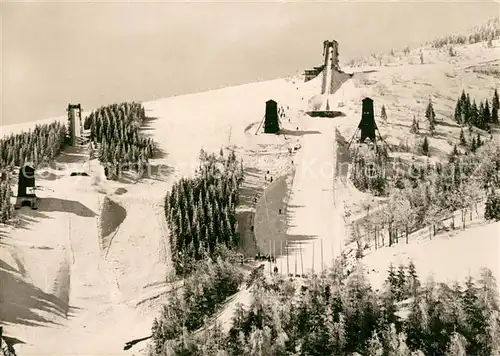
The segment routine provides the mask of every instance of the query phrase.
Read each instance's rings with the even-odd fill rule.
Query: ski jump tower
[[[327,94],[325,95],[333,94],[347,79],[351,77],[351,75],[343,72],[340,70],[338,56],[339,58],[338,47],[338,42],[334,40],[329,41],[327,39],[323,44],[323,54],[324,58],[323,73],[322,90],[321,94]]]
[[[67,110],[69,127],[71,144],[72,146],[76,146],[78,142],[82,136],[83,126],[81,114],[82,110],[80,104],[68,104]]]

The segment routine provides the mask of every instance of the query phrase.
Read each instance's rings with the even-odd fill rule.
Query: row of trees
[[[150,356],[183,355],[267,355],[271,356],[288,355],[355,355],[378,356],[442,355],[451,356],[480,355],[496,355],[500,350],[500,325],[498,295],[493,277],[490,271],[484,269],[479,280],[466,279],[464,288],[457,283],[452,286],[430,280],[421,285],[414,269],[403,267],[401,273],[390,275],[381,291],[374,291],[369,284],[360,266],[345,279],[339,277],[343,273],[336,273],[321,279],[304,280],[300,289],[293,280],[287,280],[277,276],[269,283],[263,277],[257,280],[254,290],[254,299],[247,308],[237,307],[230,331],[225,335],[218,323],[209,329],[208,322],[200,333],[191,333],[178,322],[176,336],[168,338],[158,333],[154,333],[155,345],[161,345],[150,352]],[[164,315],[163,320],[172,319],[183,320],[177,315]]]
[[[457,123],[461,125],[474,126],[483,130],[488,130],[492,124],[497,126],[499,122],[498,113],[500,106],[499,98],[497,90],[495,89],[491,102],[491,110],[490,105],[487,99],[483,102],[481,101],[478,107],[475,100],[471,101],[469,94],[464,91],[458,99],[455,108],[454,118]]]
[[[124,167],[133,168],[138,171],[144,169],[150,158],[152,158],[156,151],[156,146],[153,140],[142,135],[139,130],[147,118],[144,107],[140,103],[132,102],[126,102],[118,104],[114,104],[102,107],[92,112],[84,121],[84,128],[90,131],[90,139],[93,143],[100,144],[98,155],[99,161],[105,165],[106,176],[110,179],[114,179],[118,177]]]
[[[0,223],[7,223],[13,216],[14,211],[13,206],[11,202],[11,198],[12,194],[10,183],[10,175],[7,171],[0,174]]]
[[[172,191],[166,194],[164,207],[166,219],[170,229],[170,242],[172,257],[177,273],[182,274],[188,273],[192,262],[214,254],[218,245],[230,247],[236,246],[239,240],[237,231],[235,210],[238,203],[238,190],[243,177],[242,163],[237,160],[233,151],[225,159],[222,149],[219,157],[214,154],[208,155],[202,150],[200,157],[200,167],[194,178],[184,178],[172,186]]]
[[[23,132],[19,134],[13,134],[0,140],[0,169],[12,169],[17,166],[24,166],[25,163],[30,163],[36,166],[41,163],[48,163],[54,160],[65,146],[66,136],[66,126],[58,121],[49,124],[37,125],[33,131]]]

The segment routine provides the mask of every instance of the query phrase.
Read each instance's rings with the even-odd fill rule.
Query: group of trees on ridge
[[[105,172],[108,179],[116,179],[121,173],[124,168],[133,169],[139,172],[145,168],[149,159],[153,157],[156,151],[156,146],[154,142],[151,138],[144,137],[139,131],[147,117],[143,105],[135,102],[125,102],[122,103],[105,106],[91,112],[84,122],[84,128],[90,130],[90,140],[95,143],[100,145],[98,155],[99,160],[105,167]]]
[[[474,126],[483,130],[489,130],[491,125],[498,125],[499,121],[498,115],[498,111],[500,107],[499,98],[497,90],[495,88],[491,103],[491,110],[490,105],[487,99],[483,102],[481,101],[479,105],[477,105],[475,100],[471,101],[469,94],[463,91],[456,104],[454,118],[457,123],[464,126]]]
[[[192,327],[186,322],[198,304],[188,304],[191,299],[190,293],[172,295],[160,318],[155,321],[152,332],[153,346],[149,352],[149,356],[194,355],[242,355],[246,356],[315,355],[414,356],[433,355],[457,356],[474,355],[497,355],[500,351],[500,325],[498,293],[491,271],[484,269],[478,281],[468,277],[464,285],[437,283],[430,279],[424,283],[420,282],[414,266],[410,262],[410,266],[399,266],[397,272],[391,265],[388,277],[381,291],[374,291],[360,265],[348,276],[342,271],[333,270],[331,274],[323,277],[304,280],[301,287],[293,280],[276,275],[269,281],[263,275],[254,283],[253,300],[247,308],[238,305],[229,332],[225,334],[218,322],[212,323],[205,319],[204,328]],[[211,299],[216,290],[210,287],[206,298]]]
[[[482,42],[490,42],[494,40],[500,38],[500,18],[492,18],[482,25],[472,30],[469,35],[451,35],[442,37],[435,40],[431,42],[432,47],[436,48],[440,48],[451,45],[457,45],[472,44]]]
[[[486,42],[489,47],[492,47],[492,41],[500,38],[500,20],[498,17],[490,20],[482,25],[470,30],[468,35],[451,35],[438,38],[428,43],[427,45],[435,49],[439,49],[443,48],[447,50],[450,56],[455,56],[456,52],[453,48],[453,46],[457,46],[477,43]],[[367,65],[380,66],[385,62],[385,64],[390,63],[392,58],[401,58],[402,55],[407,56],[411,53],[410,46],[406,46],[399,50],[391,49],[389,53],[371,53],[373,54],[352,58],[345,64],[350,67],[359,67]],[[424,61],[422,52],[420,52],[420,62],[422,65]]]
[[[172,186],[171,191],[166,193],[164,206],[166,219],[170,229],[170,247],[175,269],[178,274],[187,274],[191,268],[192,262],[209,256],[213,256],[218,245],[229,247],[235,247],[239,240],[236,223],[236,215],[235,210],[239,200],[238,190],[243,177],[243,170],[242,163],[236,159],[236,155],[232,152],[225,158],[222,149],[219,156],[212,154],[208,155],[202,150],[200,156],[200,166],[194,178],[183,178]]]

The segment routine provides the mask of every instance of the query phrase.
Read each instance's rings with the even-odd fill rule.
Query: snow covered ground
[[[444,233],[436,236],[431,240],[427,237],[413,240],[408,244],[402,242],[391,247],[383,248],[373,252],[363,258],[363,262],[367,267],[369,278],[375,288],[380,288],[388,275],[387,270],[391,262],[397,269],[399,264],[407,265],[411,259],[414,263],[422,283],[431,275],[437,281],[451,283],[455,281],[463,282],[467,276],[477,277],[481,268],[488,267],[495,277],[500,291],[500,222],[479,225],[451,234]]]
[[[341,203],[334,205],[335,198],[334,189],[335,142],[334,121],[327,119],[316,119],[310,118],[302,140],[302,147],[295,161],[296,170],[287,212],[288,227],[287,236],[290,257],[280,256],[276,261],[276,266],[289,266],[287,273],[299,274],[308,273],[312,271],[319,272],[331,266],[334,258],[339,255],[342,247],[344,234]],[[281,246],[275,248],[279,254]]]
[[[375,67],[371,73],[357,73],[328,99],[331,109],[343,111],[346,116],[333,119],[313,119],[304,115],[310,99],[321,91],[321,75],[305,84],[294,77],[163,99],[144,103],[150,118],[143,132],[155,140],[165,155],[151,160],[151,178],[135,183],[118,183],[104,180],[96,162],[90,162],[91,177],[70,177],[68,172],[53,170],[50,177],[38,180],[42,202],[38,212],[23,208],[20,212],[21,224],[18,228],[0,227],[0,271],[3,285],[0,304],[5,334],[20,339],[26,344],[16,345],[19,355],[121,355],[138,351],[122,351],[125,341],[149,335],[152,322],[172,285],[165,282],[169,273],[168,228],[163,219],[162,202],[165,193],[178,178],[191,175],[198,166],[199,151],[218,152],[221,147],[234,149],[247,162],[262,171],[271,170],[277,176],[289,168],[281,156],[290,144],[300,143],[301,147],[294,159],[296,170],[288,208],[288,235],[302,238],[304,245],[289,257],[290,273],[295,273],[295,260],[300,273],[313,269],[317,272],[328,266],[344,245],[343,203],[364,198],[351,185],[334,180],[336,128],[347,141],[357,126],[360,116],[360,100],[365,96],[374,97],[377,113],[384,102],[388,112],[388,122],[379,124],[383,135],[394,142],[410,138],[409,127],[414,111],[423,115],[429,95],[433,95],[439,120],[452,109],[456,96],[464,88],[480,99],[490,96],[498,80],[463,68],[498,58],[500,46],[495,42],[496,47],[489,49],[476,45],[456,49],[460,54],[454,63],[437,51],[426,52],[427,65],[402,63],[394,67]],[[383,272],[396,252],[414,257],[417,268],[424,274],[432,271],[446,278],[463,278],[471,270],[483,264],[494,270],[498,267],[498,223],[471,229],[448,240],[440,239],[379,250],[366,257],[366,263]],[[290,121],[282,123],[291,132],[297,127],[305,134],[285,140],[283,135],[254,135],[264,115],[265,103],[270,98],[287,107]],[[126,218],[115,231],[108,250],[102,251],[99,233],[100,210],[105,194],[126,209]],[[458,137],[458,127],[438,126],[443,138],[432,139],[431,144],[443,151],[451,148],[446,137]],[[33,125],[52,121],[52,120],[2,127],[0,135],[29,130]],[[227,329],[233,308],[228,308],[219,316]],[[245,289],[235,299],[246,303],[252,295]],[[89,163],[84,160],[75,163],[75,170],[81,170]],[[114,194],[119,187],[127,191],[122,194]],[[282,256],[277,265],[287,265]],[[467,259],[459,254],[467,250]]]
[[[143,103],[151,116],[144,133],[153,137],[165,155],[151,161],[151,177],[140,182],[129,184],[105,181],[101,167],[85,159],[85,154],[69,168],[67,162],[60,160],[59,165],[63,170],[49,169],[45,179],[38,177],[37,182],[41,203],[38,212],[23,208],[19,214],[21,226],[15,229],[3,226],[0,254],[2,279],[10,281],[2,291],[2,320],[5,325],[4,334],[24,341],[15,347],[21,355],[115,355],[125,353],[122,349],[126,341],[149,335],[152,323],[170,286],[165,282],[169,272],[168,230],[163,217],[162,201],[165,193],[178,178],[191,175],[198,166],[199,151],[218,152],[220,148],[229,146],[262,170],[271,169],[280,170],[271,157],[279,152],[260,152],[271,146],[286,153],[290,142],[284,140],[282,135],[254,135],[263,117],[266,100],[273,99],[289,107],[289,117],[293,116],[301,105],[297,86],[288,78]],[[126,209],[126,217],[114,232],[109,247],[104,251],[99,233],[100,211],[105,194]],[[2,134],[6,135],[28,130],[36,124],[47,123],[54,120],[44,120],[39,122],[2,127]],[[89,171],[91,177],[69,177],[70,171]],[[32,298],[46,299],[43,305]],[[299,124],[297,120],[291,120],[288,126]],[[115,194],[118,188],[124,188],[120,194]],[[59,299],[50,299],[55,294]]]

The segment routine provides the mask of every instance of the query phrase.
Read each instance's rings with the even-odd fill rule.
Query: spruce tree
[[[385,105],[383,105],[381,111],[381,118],[383,121],[387,121],[387,115],[385,107]]]
[[[461,146],[467,146],[467,141],[466,141],[463,129],[462,127],[460,131],[459,141]]]
[[[468,122],[469,110],[469,106],[467,101],[467,97],[464,90],[463,90],[459,100],[460,102],[461,120],[460,120],[462,124],[467,124]]]
[[[475,153],[477,149],[477,143],[475,137],[472,137],[471,142],[471,144],[470,149],[472,153]]]
[[[494,190],[488,194],[485,206],[484,218],[487,220],[492,220],[499,221],[500,219],[500,198],[496,195]]]
[[[425,117],[430,121],[434,121],[435,119],[435,113],[433,108],[432,101],[429,99],[428,105],[426,109],[426,112]]]
[[[434,135],[435,133],[435,122],[436,121],[433,120],[429,121],[429,130],[431,135]]]
[[[398,268],[397,275],[397,296],[399,300],[402,300],[407,294],[407,288],[406,275],[405,266],[401,264],[400,264]]]
[[[469,93],[466,94],[465,105],[465,109],[464,111],[466,116],[465,117],[465,122],[469,125],[471,125],[472,118],[471,120],[472,112],[472,105]]]
[[[485,119],[485,104],[482,102],[481,101],[478,110],[477,117],[476,121],[475,126],[481,129],[485,129],[487,123]]]
[[[491,117],[491,123],[495,125],[497,125],[499,124],[498,111],[500,109],[496,108],[492,108]]]
[[[421,149],[423,155],[428,156],[430,151],[430,146],[428,141],[427,136],[425,136],[422,144]]]
[[[500,109],[500,105],[499,96],[497,90],[498,89],[495,89],[492,101],[492,108],[499,109]]]
[[[462,123],[462,113],[461,102],[460,97],[457,101],[455,108],[454,118],[457,123],[460,124]]]
[[[483,118],[484,126],[487,127],[489,123],[493,122],[492,121],[492,117],[488,101],[486,98],[483,111]]]
[[[469,124],[477,127],[481,127],[479,125],[479,110],[475,101],[474,99],[473,102],[470,108],[469,113]]]
[[[426,113],[425,115],[428,120],[429,124],[429,130],[432,136],[434,134],[435,130],[436,123],[435,120],[435,114],[434,109],[432,103],[432,102],[429,98],[429,102],[428,105],[426,109]]]
[[[412,296],[416,296],[417,291],[420,286],[420,284],[416,270],[416,268],[413,262],[414,261],[410,261],[408,267],[408,282],[409,292],[410,292]]]
[[[488,322],[485,313],[483,313],[478,296],[477,288],[471,278],[470,276],[465,283],[465,290],[462,296],[461,300],[464,312],[465,312],[465,327],[462,334],[467,338],[469,344],[467,347],[467,354],[476,355],[491,355],[491,344],[487,338],[486,339]]]
[[[411,133],[416,134],[419,132],[418,124],[416,120],[415,116],[413,116],[412,125],[411,123],[410,131]]]
[[[450,163],[456,162],[455,161],[456,159],[460,154],[458,150],[456,145],[455,144],[452,151],[449,155],[448,159]]]
[[[395,268],[393,264],[391,263],[390,263],[388,271],[388,276],[386,280],[391,290],[395,295],[398,289],[398,281]]]

